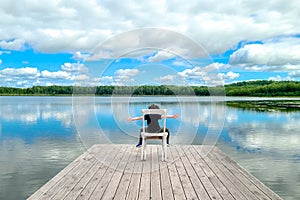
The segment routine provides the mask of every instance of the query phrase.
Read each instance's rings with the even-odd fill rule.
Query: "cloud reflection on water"
[[[70,162],[83,149],[82,144],[88,147],[95,143],[136,143],[141,123],[128,123],[126,119],[128,115],[135,116],[140,115],[140,110],[148,106],[151,102],[158,103],[161,107],[166,108],[170,114],[179,113],[180,118],[176,120],[171,119],[166,123],[171,130],[171,144],[181,143],[206,144],[211,144],[215,143],[232,158],[281,195],[286,199],[300,198],[300,174],[299,170],[300,160],[300,112],[291,113],[279,112],[259,112],[227,107],[220,103],[211,104],[208,100],[201,102],[186,101],[181,102],[167,101],[163,98],[153,98],[146,101],[142,99],[131,99],[129,105],[123,100],[117,99],[112,106],[110,98],[80,98],[72,102],[72,98],[33,97],[29,98],[2,98],[0,103],[1,109],[0,117],[1,121],[0,144],[1,162],[8,165],[0,165],[1,178],[0,184],[4,184],[3,180],[9,181],[2,187],[6,189],[15,184],[23,191],[21,184],[27,185],[22,181],[17,184],[13,180],[23,178],[27,184],[34,184],[40,176],[46,178],[44,169],[58,171],[57,165],[58,162],[60,167],[68,161]],[[226,118],[224,122],[223,114]],[[20,165],[25,171],[21,170]]]
[[[1,102],[0,107],[1,105],[1,111],[0,116],[2,120],[15,122],[16,121],[22,122],[24,124],[36,124],[40,120],[46,121],[49,120],[53,120],[60,121],[65,127],[69,128],[72,124],[73,120],[72,113],[72,104],[62,104],[56,101],[53,102],[43,103],[42,102],[37,104],[29,102],[21,102],[17,104],[10,104],[9,99],[5,102]]]
[[[289,151],[294,152],[300,151],[300,139],[299,135],[300,113],[280,113],[252,112],[248,112],[237,109],[230,109],[227,115],[229,116],[226,124],[226,128],[231,139],[239,148],[250,151],[263,151],[273,153],[282,154]]]

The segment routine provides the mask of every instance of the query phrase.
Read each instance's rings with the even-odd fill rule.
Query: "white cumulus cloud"
[[[26,80],[22,81],[17,81],[17,86],[23,86],[28,84],[29,82]]]
[[[139,70],[137,69],[120,69],[116,71],[114,75],[116,75],[114,76],[121,79],[124,78],[132,77],[136,76],[139,72]]]
[[[39,69],[30,67],[26,67],[24,68],[6,68],[0,71],[0,74],[7,77],[22,77],[26,78],[26,77],[30,79],[39,77],[40,75]]]
[[[90,77],[88,75],[82,74],[80,75],[78,75],[74,77],[74,80],[77,81],[85,81],[89,80]]]
[[[289,75],[289,76],[293,78],[300,78],[300,70],[295,70],[297,71],[293,71],[287,74]],[[300,65],[299,68],[297,69],[300,69]]]
[[[100,78],[95,78],[94,81],[96,84],[103,85],[114,85],[112,84],[114,80],[113,76],[104,76]]]
[[[76,60],[80,60],[78,61],[82,60],[86,60],[90,55],[86,53],[83,53],[79,51],[77,51],[73,54],[72,58]]]
[[[13,87],[27,87],[32,86],[33,83],[40,78],[41,74],[39,70],[37,68],[29,67],[25,67],[23,68],[6,68],[2,70],[0,70],[0,85],[3,85]]]
[[[165,75],[167,76],[163,76],[155,79],[155,81],[156,81],[163,84],[169,84],[176,80],[176,76],[174,75]]]
[[[33,67],[15,68],[5,68],[0,71],[0,83],[7,86],[18,87],[29,87],[35,85],[49,85],[49,84],[53,85],[53,82],[58,81],[57,84],[63,84],[70,85],[74,83],[74,81],[88,81],[90,77],[88,75],[88,70],[84,64],[76,63],[65,63],[61,66],[61,70],[55,71],[44,70],[40,72],[38,68]]]
[[[220,79],[225,80],[229,80],[234,79],[239,77],[241,75],[239,73],[235,73],[231,71],[230,71],[226,73],[219,73],[218,75]]]
[[[41,72],[42,77],[50,79],[63,79],[70,80],[71,78],[70,74],[64,71],[59,71],[51,72],[47,70],[45,70]]]
[[[148,61],[151,62],[159,62],[161,61],[170,59],[175,57],[176,55],[170,53],[165,51],[158,51],[156,54],[148,58]]]
[[[7,41],[3,40],[1,41],[0,39],[0,48],[8,50],[19,50],[23,49],[25,41],[22,39],[14,39],[12,40]]]
[[[299,34],[300,27],[298,6],[299,2],[295,0],[288,1],[282,0],[262,2],[258,0],[246,1],[234,0],[230,1],[206,0],[192,0],[187,3],[183,1],[160,1],[160,3],[148,1],[141,3],[131,0],[122,3],[111,1],[79,1],[71,2],[67,0],[51,1],[44,3],[38,3],[32,0],[18,0],[18,7],[12,0],[1,0],[0,5],[0,26],[6,29],[0,29],[0,44],[2,48],[15,50],[23,48],[25,44],[31,44],[36,51],[48,52],[67,51],[73,52],[80,51],[90,51],[100,43],[117,34],[142,27],[163,27],[187,35],[205,47],[209,53],[220,53],[234,46],[241,41],[253,41],[280,35]],[[155,39],[164,35],[142,36],[152,43],[152,47],[158,45]],[[162,46],[169,46],[171,41],[181,42],[171,37],[163,40]],[[128,38],[127,43],[133,44],[141,41]],[[122,40],[118,48],[123,49]]]
[[[178,72],[179,77],[180,76],[188,82],[192,83],[193,84],[197,84],[216,85],[223,84],[228,80],[232,80],[238,78],[241,74],[230,71],[226,73],[222,73],[218,71],[222,70],[226,70],[230,68],[231,66],[227,64],[219,63],[213,63],[203,67],[198,66],[191,69],[187,69],[181,72]]]
[[[134,77],[140,73],[141,72],[137,69],[120,69],[116,71],[113,76],[103,76],[99,78],[97,78],[93,80],[96,85],[115,85],[119,86],[124,85],[129,85],[129,84],[134,82]]]
[[[231,55],[229,63],[233,65],[238,65],[248,70],[257,71],[286,71],[295,70],[299,67],[300,63],[300,38],[293,37],[291,38],[284,38],[273,41],[267,41],[261,44],[248,44],[243,47],[239,49]]]
[[[62,70],[68,72],[73,72],[84,73],[84,74],[88,72],[88,68],[86,68],[84,64],[80,63],[64,63],[61,67]]]

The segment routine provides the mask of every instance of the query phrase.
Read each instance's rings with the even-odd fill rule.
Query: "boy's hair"
[[[158,105],[154,104],[151,105],[147,108],[150,109],[160,109],[160,107]]]

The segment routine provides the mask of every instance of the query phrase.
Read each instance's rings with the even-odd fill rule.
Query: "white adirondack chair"
[[[167,149],[167,138],[168,132],[166,132],[166,123],[167,109],[142,109],[143,118],[142,127],[141,137],[142,137],[141,159],[142,160],[146,160],[146,154],[147,140],[152,139],[158,139],[162,140],[162,161],[165,161],[167,158],[166,147]],[[161,120],[163,120],[163,132],[155,133],[151,133],[146,131],[146,127],[145,123],[146,123],[145,119],[145,115],[147,115],[148,114],[157,114],[161,115]]]

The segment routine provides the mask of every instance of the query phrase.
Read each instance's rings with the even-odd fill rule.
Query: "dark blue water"
[[[216,145],[265,184],[285,199],[300,199],[300,112],[260,112],[228,107],[219,101],[224,99],[199,98],[151,97],[127,98],[81,97],[0,97],[0,199],[24,199],[34,192],[93,144],[98,143],[128,143],[134,145],[137,141],[138,133],[142,122],[127,122],[127,116],[141,116],[140,110],[153,103],[157,103],[163,108],[167,108],[169,114],[178,113],[180,117],[176,119],[168,119],[167,125],[171,132],[171,144],[209,144]]]

